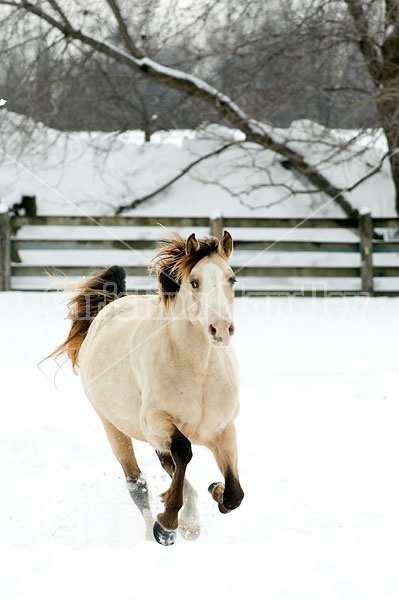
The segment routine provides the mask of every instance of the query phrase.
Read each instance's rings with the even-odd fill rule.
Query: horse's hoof
[[[212,497],[218,504],[222,502],[223,498],[224,489],[225,489],[224,485],[220,482],[216,482],[211,484],[208,488],[208,490]]]
[[[155,540],[160,544],[164,546],[169,546],[174,544],[176,539],[176,531],[170,531],[166,529],[157,521],[154,521],[153,532]]]
[[[223,499],[225,486],[220,482],[216,482],[209,486],[208,490],[212,497],[217,503],[220,513],[227,514],[231,512],[231,509],[226,507],[223,503]]]
[[[189,541],[193,541],[197,539],[200,535],[201,529],[199,523],[187,523],[180,519],[179,524],[178,531],[182,538]]]

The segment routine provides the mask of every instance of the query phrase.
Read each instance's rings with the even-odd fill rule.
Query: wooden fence
[[[182,231],[187,228],[219,236],[224,228],[231,231],[235,240],[235,249],[232,265],[238,274],[237,293],[243,295],[270,295],[292,293],[301,295],[372,294],[399,295],[399,239],[375,239],[375,231],[395,231],[399,229],[399,219],[383,218],[372,219],[369,213],[362,214],[359,219],[277,219],[253,218],[157,217],[124,217],[41,216],[13,217],[3,210],[0,215],[0,290],[20,289],[41,290],[50,288],[48,273],[78,278],[88,274],[93,268],[117,262],[125,267],[130,291],[141,293],[156,289],[156,283],[147,276],[150,254],[154,254],[163,233],[159,228],[148,235],[148,229],[162,225],[173,230]],[[301,265],[294,259],[300,256],[317,257],[313,260]],[[330,239],[320,240],[313,235],[316,229],[319,239],[323,231],[331,230]],[[332,240],[331,231],[351,233],[346,242],[340,233]],[[66,251],[74,251],[75,261],[65,260]],[[41,262],[33,258],[44,250],[47,258]],[[294,239],[289,230],[302,233],[301,239]],[[112,260],[114,251],[121,251],[117,261]],[[85,260],[91,250],[91,260]],[[135,262],[133,254],[141,259]],[[104,262],[104,250],[108,253]],[[390,258],[384,263],[383,256]],[[335,264],[333,259],[341,259]]]

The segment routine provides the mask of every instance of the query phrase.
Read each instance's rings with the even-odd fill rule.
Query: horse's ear
[[[233,249],[233,240],[231,234],[226,230],[225,230],[222,238],[219,243],[219,252],[227,258],[231,256]]]
[[[189,255],[198,250],[199,250],[200,246],[199,242],[198,241],[195,236],[195,233],[192,233],[188,238],[186,242],[185,249],[186,255]]]

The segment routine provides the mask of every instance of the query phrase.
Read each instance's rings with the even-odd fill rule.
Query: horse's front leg
[[[178,514],[183,505],[183,491],[186,468],[192,457],[191,443],[176,427],[170,442],[170,454],[173,460],[175,467],[170,487],[162,496],[164,504],[164,512],[157,515],[157,519],[154,525],[154,535],[156,540],[163,545],[169,545],[175,541],[176,534],[175,531],[178,526]]]
[[[147,439],[159,453],[169,453],[174,463],[174,467],[170,488],[161,496],[164,503],[164,512],[158,514],[154,526],[154,537],[162,545],[172,545],[176,538],[176,530],[178,526],[178,514],[183,505],[183,491],[186,468],[192,457],[191,443],[173,423],[170,417],[162,411],[154,410],[146,416],[145,422]]]
[[[209,491],[216,502],[218,503],[219,509],[222,513],[227,513],[237,508],[241,503],[244,496],[239,480],[237,461],[237,452],[236,433],[234,425],[230,425],[220,434],[209,443],[207,445],[212,451],[215,457],[217,463],[225,479],[224,484],[220,482],[213,483],[209,487]]]
[[[178,531],[185,540],[195,540],[199,537],[201,529],[199,515],[197,505],[198,494],[189,482],[186,476],[185,479],[183,489],[183,506],[179,514],[179,520]],[[174,473],[175,467],[171,454],[157,452],[157,454],[162,466],[172,478]]]

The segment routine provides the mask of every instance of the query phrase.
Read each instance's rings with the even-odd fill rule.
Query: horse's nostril
[[[229,326],[229,335],[231,336],[233,335],[235,331],[235,327],[233,323]]]
[[[211,324],[209,327],[209,331],[212,336],[215,337],[217,332],[216,328]]]

